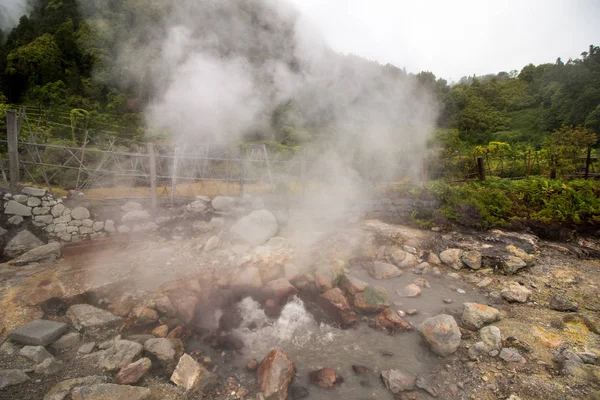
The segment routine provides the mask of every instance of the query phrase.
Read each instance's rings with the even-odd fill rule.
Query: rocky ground
[[[529,235],[495,231],[476,233],[426,231],[370,220],[338,225],[307,244],[306,233],[295,232],[292,216],[286,222],[256,205],[254,211],[240,212],[234,199],[199,199],[181,213],[156,222],[156,229],[139,237],[118,236],[75,252],[63,247],[63,258],[1,264],[0,269],[1,344],[0,351],[0,399],[282,399],[350,397],[343,387],[369,381],[371,395],[356,398],[382,398],[380,393],[398,399],[551,399],[600,398],[600,287],[600,261],[589,256],[597,253],[575,244],[549,243]],[[244,340],[235,334],[243,319],[237,302],[247,296],[254,298],[267,316],[276,322],[288,302],[298,296],[317,321],[364,335],[383,335],[405,345],[424,346],[428,366],[416,375],[409,366],[368,359],[373,365],[339,365],[336,361],[309,372],[276,343],[256,360],[246,356]],[[245,367],[242,375],[232,365],[241,358]],[[388,352],[402,353],[404,349],[393,346]],[[581,244],[594,247],[595,241],[586,239]]]

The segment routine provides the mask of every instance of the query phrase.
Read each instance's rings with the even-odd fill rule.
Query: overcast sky
[[[323,34],[330,45],[336,50],[343,53],[352,53],[384,63],[391,63],[399,67],[405,67],[409,72],[432,71],[436,76],[455,81],[466,75],[493,73],[521,68],[530,63],[538,64],[555,61],[558,56],[565,60],[580,57],[581,52],[587,50],[590,44],[600,45],[600,0],[353,0],[291,0]]]

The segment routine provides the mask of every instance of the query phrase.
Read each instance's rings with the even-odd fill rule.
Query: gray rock
[[[0,353],[8,355],[12,355],[16,353],[18,349],[17,348],[13,343],[9,341],[5,341],[1,346],[0,344]]]
[[[8,223],[16,226],[20,225],[23,221],[24,220],[22,216],[18,215],[15,215],[8,219]]]
[[[74,220],[73,222],[72,219],[70,215],[64,215],[53,219],[53,223],[56,224],[66,224],[71,223],[71,225],[76,226],[76,225],[79,226],[82,224],[81,221],[78,221],[77,225]]]
[[[400,276],[403,272],[394,265],[378,261],[375,261],[369,269],[369,273],[373,278],[381,280],[382,279],[386,279],[395,277]]]
[[[42,205],[42,202],[40,198],[36,197],[29,197],[27,201],[27,206],[32,207],[38,207]]]
[[[150,389],[146,388],[126,385],[106,384],[99,384],[95,385],[78,387],[72,390],[72,400],[142,400],[150,398],[151,393]]]
[[[527,266],[527,263],[522,259],[518,257],[514,256],[509,256],[504,260],[503,265],[503,269],[506,274],[514,274],[516,273]]]
[[[33,216],[34,215],[46,215],[50,213],[50,208],[48,207],[36,207],[32,209]]]
[[[175,385],[182,387],[188,392],[205,392],[210,388],[215,385],[217,380],[216,376],[209,371],[202,365],[196,362],[193,358],[186,354],[184,354],[180,359],[170,379]]]
[[[81,227],[83,225],[81,220],[72,220],[68,222],[69,227],[70,226]],[[70,219],[70,214],[69,217]]]
[[[159,227],[156,223],[151,221],[147,223],[142,226],[142,231],[147,232],[151,232],[155,231],[159,229]]]
[[[241,240],[253,246],[257,246],[263,244],[276,234],[278,230],[278,225],[275,216],[267,210],[256,210],[236,222],[231,228],[231,233]]]
[[[90,218],[90,214],[89,210],[83,207],[75,207],[71,212],[71,217],[74,219],[78,220],[82,220]]]
[[[221,217],[215,217],[211,219],[210,224],[211,228],[215,229],[222,228],[225,224],[225,219]]]
[[[204,249],[205,252],[209,252],[215,249],[219,246],[220,242],[220,240],[218,236],[212,236],[212,237],[208,239],[207,243],[205,244]]]
[[[183,355],[184,351],[183,343],[178,339],[157,338],[153,338],[145,341],[143,345],[145,351],[155,357],[164,368],[171,372],[172,372],[180,358]]]
[[[455,320],[451,315],[442,314],[437,316],[425,319],[418,327],[419,332],[428,344],[430,348],[434,353],[444,357],[451,355],[457,350],[461,342],[461,332]]]
[[[207,204],[203,201],[197,200],[187,205],[186,208],[187,211],[193,213],[201,213],[205,212],[208,208]]]
[[[468,329],[477,330],[488,324],[498,321],[500,318],[500,311],[494,308],[483,304],[475,303],[464,303],[464,308],[461,321],[464,326]]]
[[[31,187],[25,187],[20,191],[24,194],[30,196],[38,197],[42,197],[46,194],[46,190],[44,189],[35,188]]]
[[[55,385],[45,396],[42,400],[63,400],[70,396],[71,392],[74,388],[81,387],[85,387],[89,386],[103,383],[107,382],[108,378],[104,376],[89,376],[87,377],[77,378],[65,380]]]
[[[488,353],[488,350],[486,346],[483,342],[476,342],[476,343],[472,345],[469,349],[468,354],[470,360],[476,360],[480,358],[482,356]]]
[[[463,266],[462,257],[463,251],[459,249],[448,249],[441,252],[439,257],[444,264],[456,270],[460,270]]]
[[[5,214],[13,215],[17,215],[26,217],[32,215],[31,209],[32,208],[25,205],[19,203],[13,200],[10,200],[7,205],[4,211]]]
[[[127,233],[131,232],[131,228],[125,225],[121,225],[117,227],[117,231],[120,233]]]
[[[49,358],[53,358],[53,355],[48,352],[43,346],[24,346],[19,352],[19,354],[27,358],[36,363],[40,363]]]
[[[62,323],[48,320],[36,319],[12,331],[8,338],[16,342],[27,345],[40,346],[45,346],[55,341],[67,331],[69,325]]]
[[[127,212],[124,216],[123,214],[122,221],[124,223],[128,223],[144,221],[150,220],[151,218],[150,214],[146,211],[142,210],[135,210]]]
[[[35,221],[40,222],[46,225],[52,224],[54,218],[50,215],[40,215],[42,216],[37,216],[35,217]]]
[[[12,197],[13,200],[19,202],[17,203],[25,204],[28,200],[29,197],[25,195],[21,194],[18,194]]]
[[[483,342],[487,350],[500,350],[502,347],[502,343],[501,332],[499,328],[495,326],[491,325],[492,326],[486,326],[480,329],[479,333],[481,341]]]
[[[5,236],[8,232],[9,231],[1,227],[0,228],[0,237],[1,237]]]
[[[480,252],[478,251],[467,251],[462,254],[462,261],[465,265],[471,269],[476,270],[480,269],[481,267],[482,260],[482,256]]]
[[[143,209],[142,205],[136,202],[128,202],[122,206],[121,207],[122,210],[127,213],[127,212],[136,211],[142,211]]]
[[[86,235],[94,233],[94,231],[92,228],[84,226],[81,226],[79,229],[79,233],[82,235]]]
[[[79,343],[81,337],[79,333],[73,332],[66,334],[52,344],[50,347],[55,350],[63,350],[71,348],[75,346]]]
[[[107,220],[106,222],[105,220],[104,230],[107,232],[112,233],[116,232],[116,230],[114,222],[111,220]]]
[[[20,266],[29,264],[35,262],[52,262],[60,258],[61,252],[61,247],[60,243],[55,242],[51,242],[51,243],[37,247],[23,254],[10,262],[13,265]]]
[[[78,352],[79,353],[83,354],[87,354],[91,353],[94,349],[96,345],[96,343],[94,342],[90,342],[84,344],[79,347]]]
[[[598,361],[598,357],[596,354],[587,352],[580,352],[575,354],[581,359],[583,363],[592,365],[596,365]]]
[[[90,219],[86,219],[82,220],[82,226],[90,228],[92,228],[94,223],[95,222]]]
[[[53,375],[61,371],[64,367],[64,363],[61,361],[54,358],[49,358],[38,364],[33,371],[37,374],[49,375]]]
[[[160,226],[165,224],[171,221],[171,218],[169,217],[158,217],[155,219],[155,223]]]
[[[63,233],[67,231],[67,225],[64,223],[59,223],[54,226],[54,233]]]
[[[64,210],[65,212],[65,207],[64,205],[59,203],[60,204],[57,204],[51,209],[51,213],[53,217],[57,218],[63,215]]]
[[[212,201],[211,204],[213,208],[215,211],[228,212],[232,210],[235,205],[235,199],[231,197],[216,196]]]
[[[116,371],[139,359],[143,349],[142,345],[133,341],[123,340],[118,340],[100,356],[98,363],[99,367],[107,371]]]
[[[555,294],[550,298],[550,302],[549,304],[551,309],[564,312],[575,312],[579,310],[578,304],[572,301],[567,298],[566,294]]]
[[[516,282],[512,282],[505,286],[502,290],[500,294],[506,301],[513,302],[524,303],[528,301],[532,294],[531,290],[530,290]]]
[[[121,318],[116,316],[109,312],[87,304],[77,304],[70,307],[67,311],[66,315],[69,317],[73,324],[78,324],[86,328],[90,328],[111,327],[120,324],[122,320]]]
[[[392,393],[397,394],[404,391],[409,391],[414,389],[416,382],[416,378],[412,375],[404,373],[400,371],[393,369],[388,370],[381,371],[381,377],[387,389],[389,389]]]
[[[20,370],[13,369],[11,370],[0,370],[0,390],[1,390],[7,387],[23,383],[29,380],[29,378],[26,373]]]
[[[526,359],[522,356],[520,354],[518,350],[514,348],[503,348],[500,352],[499,357],[506,362],[513,363],[525,363]]]
[[[78,233],[79,231],[79,227],[75,226],[67,226],[67,233],[69,234]]]
[[[100,221],[98,222],[94,222],[92,227],[94,231],[98,232],[103,230],[104,228],[104,222]]]

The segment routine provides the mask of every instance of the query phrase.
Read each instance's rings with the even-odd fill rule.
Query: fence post
[[[180,146],[176,146],[175,151],[172,170],[172,177],[171,198],[171,204],[175,203],[174,202],[176,190],[177,182],[178,166],[179,162],[180,150]]]
[[[240,198],[243,198],[244,192],[244,161],[243,163],[244,156],[244,152],[243,145],[240,145],[239,161],[240,173],[239,183],[240,185]]]
[[[7,122],[7,145],[8,151],[9,171],[10,183],[12,188],[15,188],[19,180],[19,165],[18,142],[17,116],[15,110],[6,110]]]
[[[423,183],[427,183],[429,179],[428,173],[429,161],[427,156],[426,155],[423,159],[423,164],[422,169],[423,167],[422,175],[422,179]]]
[[[157,205],[157,188],[156,165],[156,157],[154,149],[153,143],[148,143],[147,148],[148,146],[149,164],[150,175],[151,193],[151,208],[154,215],[156,215]]]
[[[477,156],[477,164],[479,180],[482,181],[486,180],[485,179],[485,169],[483,157],[479,156],[478,158]]]
[[[591,163],[591,148],[592,147],[588,148],[586,160],[585,171],[585,179],[587,180],[589,176],[589,171]]]

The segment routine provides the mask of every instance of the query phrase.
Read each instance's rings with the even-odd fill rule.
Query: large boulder
[[[37,247],[23,254],[10,262],[13,265],[20,266],[29,264],[35,262],[43,263],[46,262],[52,262],[56,260],[60,257],[61,251],[61,244],[57,242],[53,242],[48,244]]]
[[[413,375],[409,375],[400,371],[393,369],[388,370],[381,371],[381,378],[385,385],[392,393],[397,394],[404,391],[409,391],[414,389],[416,384],[416,379]]]
[[[524,303],[528,301],[532,294],[532,291],[516,282],[511,282],[502,289],[501,295],[506,301],[511,302]]]
[[[152,219],[150,215],[147,211],[143,210],[134,210],[127,212],[124,216],[123,214],[122,221],[124,223],[129,223],[145,221]]]
[[[10,215],[15,215],[24,217],[31,216],[32,214],[32,208],[25,205],[17,202],[13,200],[10,200],[4,210],[4,213]]]
[[[354,306],[359,310],[363,312],[376,312],[385,310],[390,304],[389,300],[389,296],[385,288],[372,286],[368,286],[363,292],[357,294],[354,298]]]
[[[396,277],[401,275],[403,272],[394,265],[378,261],[376,261],[369,267],[369,273],[373,278],[378,279],[386,279]]]
[[[143,349],[142,345],[136,342],[125,340],[118,340],[108,349],[101,355],[98,363],[101,368],[107,371],[117,371],[126,366],[139,359]]]
[[[198,363],[191,357],[187,354],[181,355],[181,357],[170,379],[174,384],[183,388],[188,392],[195,392],[200,391],[204,393],[216,384],[217,379],[215,375],[209,371],[202,365]]]
[[[462,325],[468,329],[473,330],[477,330],[488,324],[498,321],[500,318],[500,311],[495,308],[483,304],[475,303],[464,303],[464,308],[462,316]]]
[[[109,312],[87,304],[77,304],[70,307],[67,311],[66,316],[71,320],[73,324],[78,324],[88,329],[111,328],[117,325],[119,325],[122,319]]]
[[[439,257],[444,264],[456,270],[460,270],[463,266],[463,259],[462,261],[463,250],[459,249],[448,249],[441,252]]]
[[[17,328],[9,334],[9,338],[14,341],[22,344],[36,346],[45,346],[52,343],[62,336],[68,329],[68,325],[64,323],[54,321],[37,319]]]
[[[224,212],[228,212],[232,210],[234,208],[235,204],[235,199],[231,197],[217,196],[212,200],[211,204],[214,210],[217,211]]]
[[[115,381],[119,384],[133,384],[140,380],[149,370],[151,368],[152,364],[151,360],[147,358],[143,358],[122,368],[116,376]]]
[[[408,322],[401,318],[397,312],[390,308],[386,308],[385,310],[375,317],[371,325],[374,329],[381,330],[386,330],[391,333],[402,331],[411,331],[413,328]]]
[[[4,249],[4,255],[9,258],[14,258],[19,256],[37,247],[44,245],[44,243],[32,233],[27,230],[23,230],[9,240]]]
[[[289,386],[296,372],[296,368],[294,363],[281,349],[274,349],[263,359],[257,372],[259,386],[266,400],[286,400]]]
[[[357,316],[352,310],[347,300],[344,296],[340,288],[334,288],[322,294],[317,299],[317,301],[325,315],[336,324],[340,325],[344,329],[355,327],[357,324]]]
[[[239,220],[231,227],[230,232],[239,239],[253,246],[261,245],[265,243],[278,232],[278,224],[275,216],[270,211],[262,209],[264,210],[257,210],[244,217]]]
[[[418,327],[419,332],[427,343],[432,351],[436,354],[445,357],[454,353],[460,345],[461,341],[461,332],[455,320],[451,315],[442,314],[437,316],[425,319]]]
[[[88,376],[86,377],[69,379],[61,382],[57,384],[44,396],[43,400],[63,400],[69,398],[68,396],[71,394],[72,390],[78,387],[84,387],[98,384],[107,383],[108,378],[104,376]]]
[[[172,372],[184,352],[184,347],[182,341],[179,339],[155,338],[144,341],[144,350],[152,355],[165,370]]]
[[[6,387],[23,383],[29,380],[28,375],[24,371],[15,369],[8,370],[0,370],[0,391]]]

